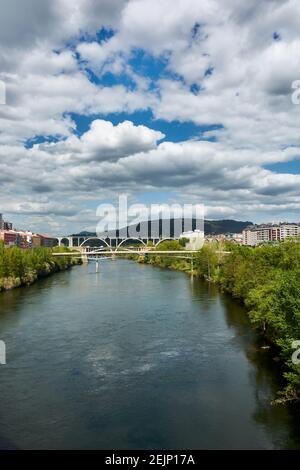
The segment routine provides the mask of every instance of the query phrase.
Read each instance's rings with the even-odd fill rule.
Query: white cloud
[[[71,137],[64,142],[53,144],[40,144],[26,150],[21,147],[8,147],[1,149],[8,159],[3,161],[0,152],[0,170],[5,184],[7,199],[6,207],[12,212],[37,215],[44,213],[61,220],[64,225],[75,223],[74,217],[85,210],[87,205],[91,203],[95,206],[103,199],[111,198],[124,191],[134,195],[136,190],[149,191],[177,191],[179,201],[204,203],[211,214],[219,214],[220,217],[232,214],[237,218],[245,218],[245,214],[266,211],[274,212],[274,197],[279,201],[278,210],[284,213],[284,207],[293,211],[300,207],[299,189],[300,175],[276,174],[261,167],[262,163],[291,158],[291,150],[261,154],[260,159],[254,150],[231,150],[230,155],[227,147],[221,143],[190,141],[180,143],[164,142],[157,145],[157,140],[161,138],[161,134],[141,126],[136,126],[128,122],[113,127],[109,122],[97,120],[80,139]],[[15,193],[15,182],[18,176],[18,194]],[[89,211],[90,223],[94,220]]]
[[[55,0],[51,2],[40,0],[2,0],[0,15],[0,79],[5,81],[7,92],[7,106],[0,106],[0,175],[3,212],[33,214],[37,221],[46,213],[48,226],[57,227],[57,222],[70,226],[80,219],[91,222],[92,206],[100,198],[108,198],[119,190],[136,191],[153,190],[176,191],[179,198],[205,202],[212,215],[259,218],[259,214],[299,214],[299,175],[274,173],[263,166],[267,164],[297,160],[300,146],[299,119],[300,107],[291,103],[291,82],[300,78],[300,5],[298,0],[241,2],[237,0],[163,0]],[[223,128],[205,133],[207,137],[216,137],[218,142],[185,141],[180,143],[162,142],[163,134],[144,126],[135,126],[129,119],[116,126],[105,119],[96,119],[108,113],[129,113],[150,108],[156,118],[207,125],[220,124]],[[165,59],[166,68],[157,80],[140,69],[129,64],[133,52],[142,48],[149,58]],[[84,68],[88,65],[100,78],[107,70],[118,76],[125,73],[136,86],[127,87],[125,83],[109,86],[93,83]],[[80,137],[76,135],[71,112],[93,117],[91,128]],[[31,150],[24,147],[25,141],[39,135],[59,137],[58,143],[35,145]],[[100,43],[94,36],[103,26],[114,30],[114,36]],[[199,93],[190,90],[192,84],[198,85]],[[87,42],[78,38],[87,37]]]
[[[130,121],[125,121],[115,126],[110,121],[100,120],[99,119],[92,122],[90,129],[79,138],[72,136],[66,140],[59,143],[50,144],[36,145],[35,147],[50,153],[56,153],[59,157],[59,159],[74,165],[77,160],[97,162],[106,161],[115,161],[121,158],[143,151],[147,151],[155,147],[157,142],[165,137],[161,132],[152,130],[142,125],[136,126]]]
[[[47,0],[15,0],[1,0],[0,31],[0,44],[11,49],[27,49],[33,47],[38,44],[61,45],[65,40],[76,37],[82,32],[87,32],[94,34],[103,27],[114,27],[118,24],[122,10],[126,4],[127,0],[53,0],[50,2]]]

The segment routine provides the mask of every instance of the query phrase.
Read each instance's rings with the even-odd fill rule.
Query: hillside
[[[205,220],[204,225],[204,229],[205,235],[216,235],[224,233],[241,233],[244,228],[253,224],[249,221],[244,222],[230,219],[225,220]],[[116,235],[111,232],[108,232],[108,236],[112,236],[123,237],[128,236],[129,232],[135,227],[136,231],[142,234],[143,237],[148,238],[151,232],[152,227],[152,236],[160,237],[163,232],[163,225],[168,222],[164,220],[157,220],[155,221],[142,222],[136,226],[132,225],[116,231]],[[174,227],[174,219],[170,219],[170,237],[178,236],[183,230],[183,226],[179,224],[179,230]],[[72,236],[96,236],[96,234],[92,232],[83,231],[76,234],[72,234]],[[192,229],[195,230],[197,226],[197,222],[196,219],[192,219]],[[175,219],[177,223],[179,219]]]

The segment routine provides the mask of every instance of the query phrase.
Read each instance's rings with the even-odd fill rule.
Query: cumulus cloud
[[[226,146],[219,142],[189,141],[178,143],[167,142],[157,143],[161,135],[149,129],[126,122],[118,126],[113,126],[108,122],[96,121],[80,139],[72,137],[61,143],[36,145],[29,149],[20,149],[16,157],[16,148],[5,147],[5,155],[11,154],[11,162],[1,163],[1,172],[6,182],[6,194],[12,193],[13,197],[8,206],[12,212],[22,211],[23,214],[41,215],[43,211],[70,223],[78,213],[82,212],[89,201],[98,201],[102,198],[114,197],[117,193],[125,191],[134,194],[137,187],[146,191],[164,190],[173,192],[175,187],[180,201],[205,201],[211,214],[242,216],[245,210],[252,213],[255,207],[258,212],[267,210],[271,207],[274,212],[274,198],[280,198],[281,205],[278,209],[283,212],[283,207],[290,207],[293,211],[300,206],[299,193],[300,175],[282,174],[275,174],[261,167],[261,162],[270,162],[276,158],[276,153],[263,153],[259,159],[253,150],[232,150],[230,155]],[[96,139],[107,128],[111,134],[105,139]],[[18,194],[14,194],[16,174],[18,178]],[[119,137],[129,128],[128,138]],[[280,159],[290,158],[283,150]],[[13,160],[19,165],[14,167]],[[127,140],[127,148],[123,147]]]
[[[0,43],[6,47],[21,49],[29,48],[39,44],[45,43],[58,45],[62,44],[64,40],[75,37],[81,32],[88,32],[92,34],[98,31],[102,26],[113,27],[117,25],[122,10],[128,0],[103,0],[99,1],[91,0],[53,0],[50,2],[47,0],[22,0],[22,2],[15,0],[1,0],[0,31]]]
[[[58,154],[60,159],[73,164],[79,161],[101,162],[102,161],[114,161],[139,152],[149,150],[155,147],[157,142],[166,136],[162,133],[148,128],[142,125],[135,126],[131,121],[125,121],[115,126],[110,121],[98,120],[93,121],[89,130],[79,138],[74,135],[59,143],[39,145],[37,147],[47,152]]]

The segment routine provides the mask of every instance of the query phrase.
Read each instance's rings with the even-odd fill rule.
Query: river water
[[[268,350],[264,350],[249,325],[242,307],[211,285],[191,278],[183,273],[165,270],[124,260],[112,261],[104,260],[97,275],[93,265],[80,266],[40,281],[32,286],[0,294],[0,338],[6,342],[8,364],[0,366],[0,448],[78,449],[267,449],[300,448],[300,427],[294,411],[269,405],[279,387],[275,364]]]

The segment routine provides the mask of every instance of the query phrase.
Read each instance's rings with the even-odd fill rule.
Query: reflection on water
[[[277,367],[269,350],[261,349],[260,341],[250,327],[243,307],[217,290],[215,286],[189,277],[182,273],[164,270],[123,260],[102,263],[98,275],[91,266],[76,267],[72,271],[57,274],[30,287],[0,294],[0,338],[7,342],[7,366],[0,366],[0,448],[104,448],[109,449],[158,448],[220,449],[243,448],[299,448],[300,433],[296,412],[269,405],[279,387]]]

